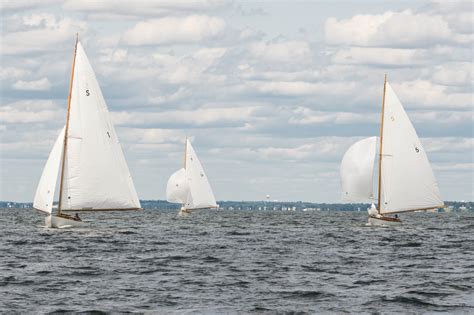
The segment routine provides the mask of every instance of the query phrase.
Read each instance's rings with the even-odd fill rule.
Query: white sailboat
[[[100,88],[93,70],[80,42],[76,39],[73,64],[69,91],[66,124],[55,143],[45,166],[36,191],[33,207],[47,214],[46,226],[57,228],[83,225],[79,217],[66,214],[65,212],[137,210],[141,209],[140,203],[119,142]],[[59,174],[59,199],[57,212],[53,215],[53,201]]]
[[[207,177],[199,160],[189,140],[186,138],[184,158],[184,167],[180,169],[171,175],[167,183],[166,195],[168,202],[183,204],[180,210],[180,214],[187,213],[197,209],[203,209],[218,208],[213,192]]]
[[[444,203],[441,198],[438,186],[425,151],[410,120],[397,96],[385,78],[382,105],[379,153],[378,188],[377,206],[373,205],[368,209],[369,215],[369,223],[375,225],[392,225],[402,223],[397,215],[390,217],[385,215],[444,207]],[[352,202],[357,202],[373,200],[372,185],[376,146],[376,138],[372,137],[360,141],[352,145],[345,154],[341,164],[341,175],[343,191],[343,199]]]

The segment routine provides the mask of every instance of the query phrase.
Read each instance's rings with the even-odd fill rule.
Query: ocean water
[[[84,213],[83,219],[90,222],[87,228],[58,230],[43,228],[43,215],[32,210],[0,209],[0,312],[7,313],[14,311],[25,313],[112,311],[156,313],[234,313],[265,312],[350,313],[474,313],[474,213],[415,213],[402,215],[406,225],[395,228],[367,227],[364,212],[299,212],[199,211],[187,217],[177,217],[176,212],[151,210],[119,213]]]

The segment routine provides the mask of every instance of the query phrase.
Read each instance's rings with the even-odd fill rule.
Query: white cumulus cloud
[[[219,35],[224,31],[226,24],[224,20],[218,17],[207,16],[203,15],[191,15],[184,17],[168,17],[164,18],[147,20],[142,22],[138,22],[134,27],[125,32],[123,39],[127,44],[135,46],[146,45],[154,45],[178,43],[195,43],[210,39]]]
[[[48,78],[44,77],[44,78],[37,80],[27,81],[19,80],[14,83],[12,87],[12,88],[16,90],[37,91],[46,91],[51,89],[51,84]]]
[[[328,18],[325,24],[325,36],[327,41],[332,44],[342,44],[360,46],[410,47],[424,47],[441,43],[439,42],[469,44],[474,39],[470,36],[453,32],[448,23],[443,16],[436,14],[424,13],[417,13],[410,10],[406,10],[401,12],[395,12],[389,11],[382,14],[368,15],[356,15],[348,19],[344,19]]]

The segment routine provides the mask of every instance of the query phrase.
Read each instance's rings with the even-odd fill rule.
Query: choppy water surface
[[[202,211],[183,218],[172,212],[146,210],[141,212],[84,214],[83,219],[92,221],[87,228],[58,230],[44,229],[42,215],[32,210],[0,209],[0,311],[39,312],[74,311],[191,312],[201,313],[287,311],[342,313],[347,312],[447,312],[474,313],[474,213],[450,214],[415,213],[402,216],[407,224],[398,228],[366,227],[366,213]]]

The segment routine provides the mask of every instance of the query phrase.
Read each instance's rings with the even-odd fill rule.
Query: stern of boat
[[[45,223],[46,227],[51,228],[62,228],[79,227],[84,225],[85,224],[83,221],[72,218],[74,217],[66,216],[61,216],[49,215],[49,216],[45,218]]]
[[[396,218],[381,216],[375,216],[369,215],[368,222],[369,225],[376,226],[399,226],[403,223],[400,219]]]

